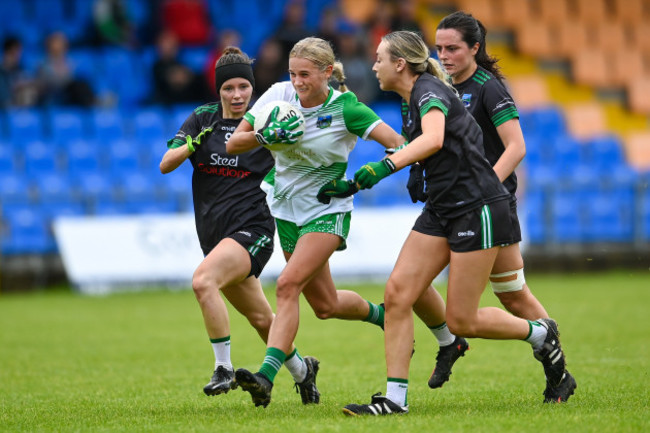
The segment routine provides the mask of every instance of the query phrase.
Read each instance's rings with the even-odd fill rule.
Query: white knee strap
[[[521,269],[490,275],[490,283],[494,293],[498,293],[513,292],[522,290],[525,283],[524,272],[523,267]],[[507,281],[500,281],[498,282],[492,281],[493,278],[504,279]]]

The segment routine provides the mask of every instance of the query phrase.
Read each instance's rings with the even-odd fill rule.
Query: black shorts
[[[521,242],[522,238],[520,225],[517,210],[517,198],[513,195],[510,200],[510,217],[512,222],[513,228],[512,226],[513,242],[511,243],[517,243]]]
[[[443,237],[447,239],[451,250],[455,252],[466,252],[487,249],[497,246],[503,246],[518,242],[514,240],[520,232],[515,208],[515,220],[513,221],[510,203],[510,199],[504,199],[489,204],[452,218],[441,218],[431,209],[426,207],[414,224],[413,230],[417,232],[432,236]]]
[[[248,251],[251,261],[251,270],[248,276],[253,275],[258,278],[262,271],[268,262],[273,252],[274,244],[274,232],[271,233],[257,229],[243,229],[232,234],[226,237],[233,239],[241,245]]]

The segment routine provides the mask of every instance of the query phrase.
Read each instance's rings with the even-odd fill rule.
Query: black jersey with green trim
[[[478,66],[473,75],[462,83],[454,85],[465,107],[477,121],[483,132],[483,141],[486,157],[493,167],[506,149],[505,148],[496,128],[508,120],[519,117],[514,101],[502,82],[484,68]],[[515,194],[517,187],[517,178],[514,172],[502,182],[511,194]]]
[[[410,143],[422,134],[421,118],[432,109],[442,110],[446,118],[443,145],[440,150],[423,161],[428,198],[427,203],[439,216],[451,218],[496,200],[509,196],[508,192],[501,183],[484,155],[481,129],[453,90],[431,74],[424,73],[417,80],[412,88],[409,105],[403,100],[402,108],[403,131]]]
[[[211,103],[196,108],[185,121],[173,139],[167,141],[168,148],[174,148],[184,145],[188,135],[194,137],[205,127],[213,125],[213,131],[202,144],[196,146],[196,150],[189,158],[193,168],[192,185],[196,228],[202,250],[207,255],[222,238],[248,227],[261,227],[274,234],[274,223],[267,206],[265,193],[260,188],[261,181],[273,166],[273,159],[269,151],[262,147],[237,155],[231,155],[226,152],[226,143],[242,119],[223,119],[221,103]]]

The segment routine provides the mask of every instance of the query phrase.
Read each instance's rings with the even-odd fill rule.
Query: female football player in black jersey
[[[387,396],[374,395],[370,404],[350,404],[343,409],[347,415],[380,415],[408,413],[407,397],[409,368],[413,337],[412,309],[415,302],[427,289],[431,281],[449,264],[446,318],[449,329],[458,336],[492,339],[516,339],[528,341],[532,346],[536,358],[542,362],[548,383],[557,386],[565,376],[565,359],[560,345],[556,322],[550,319],[531,321],[516,317],[499,308],[489,307],[479,308],[479,301],[500,248],[516,241],[516,229],[510,214],[510,195],[484,156],[481,129],[463,105],[435,60],[430,59],[428,46],[417,33],[398,30],[385,36],[377,49],[376,61],[373,67],[382,90],[395,92],[403,98],[402,107],[403,131],[409,144],[383,160],[366,164],[355,173],[355,180],[361,189],[370,188],[386,176],[417,161],[423,165],[427,190],[427,203],[402,248],[385,290],[385,348],[387,368]]]
[[[510,211],[511,219],[515,225],[516,242],[502,248],[498,252],[490,277],[490,282],[493,290],[505,308],[517,316],[531,320],[548,317],[548,313],[529,289],[524,278],[524,264],[519,245],[521,239],[517,211],[517,178],[514,171],[526,154],[524,138],[519,122],[519,115],[513,99],[504,85],[503,78],[496,64],[498,60],[488,55],[486,45],[486,30],[480,21],[469,14],[459,11],[445,17],[438,25],[436,35],[436,48],[440,62],[448,74],[464,105],[478,123],[483,133],[483,145],[486,157],[501,181],[511,194]],[[568,376],[559,387],[545,389],[545,399],[549,401],[567,401],[575,386]]]
[[[205,258],[193,274],[192,286],[203,315],[205,325],[215,356],[215,369],[211,380],[203,389],[208,396],[226,393],[237,386],[230,357],[230,332],[228,311],[221,294],[244,316],[266,343],[274,314],[264,294],[258,277],[272,254],[275,226],[259,183],[273,166],[273,159],[269,151],[261,147],[238,155],[228,155],[225,145],[249,107],[254,85],[252,62],[239,48],[227,47],[217,62],[215,69],[216,87],[219,91],[220,101],[200,106],[191,113],[173,139],[167,141],[168,148],[159,166],[163,174],[171,172],[189,158],[193,168],[192,184],[196,229]],[[308,386],[312,396],[316,394],[314,378],[313,358],[300,356],[293,346],[284,362],[299,387]]]

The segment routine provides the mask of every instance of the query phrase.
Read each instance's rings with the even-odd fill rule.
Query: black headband
[[[217,92],[219,92],[221,87],[225,81],[234,78],[243,78],[249,81],[254,88],[255,83],[251,64],[245,63],[233,63],[215,67],[215,83]]]

